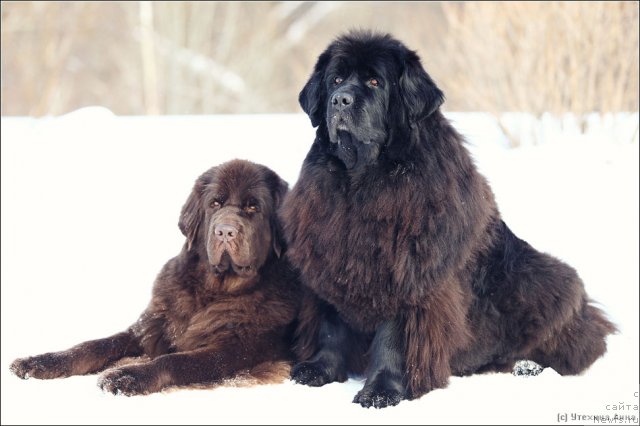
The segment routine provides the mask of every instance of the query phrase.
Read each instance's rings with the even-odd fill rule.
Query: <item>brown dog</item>
[[[129,395],[157,392],[167,387],[214,383],[247,372],[257,378],[286,377],[288,365],[280,361],[290,361],[289,338],[291,324],[297,314],[298,286],[289,266],[280,256],[280,238],[275,213],[287,190],[287,184],[275,173],[266,167],[245,161],[235,160],[210,169],[199,177],[181,213],[179,227],[187,239],[179,255],[167,262],[155,281],[151,302],[137,321],[127,330],[107,338],[84,342],[65,351],[18,359],[11,364],[11,370],[21,378],[49,379],[100,372],[124,357],[147,356],[150,360],[108,370],[98,379],[102,390]]]

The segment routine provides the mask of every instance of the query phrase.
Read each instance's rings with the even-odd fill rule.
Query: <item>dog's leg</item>
[[[463,292],[457,282],[452,282],[434,289],[421,306],[408,310],[403,313],[402,323],[404,327],[405,369],[404,379],[406,386],[405,390],[407,399],[415,399],[434,389],[446,387],[451,373],[451,358],[456,351],[467,348],[471,339],[466,318],[466,305]]]
[[[226,379],[232,378],[239,373],[246,372],[257,365],[269,361],[286,360],[286,347],[278,348],[280,341],[277,335],[264,335],[240,341],[234,340],[222,342],[215,347],[162,355],[149,362],[124,366],[105,371],[98,380],[98,385],[103,391],[130,396],[158,392],[168,387],[193,385],[197,384],[204,385],[218,383]]]
[[[131,332],[128,330],[106,338],[84,342],[64,351],[47,353],[36,356],[16,359],[10,366],[11,371],[19,377],[25,379],[31,377],[42,379],[50,379],[95,373],[101,371],[114,362],[126,356],[137,356],[142,354],[142,350]]]
[[[297,364],[292,370],[292,379],[298,383],[314,386],[321,386],[333,382],[343,382],[347,380],[347,361],[345,352],[350,346],[349,337],[351,333],[347,326],[341,319],[333,307],[325,305],[323,309],[323,316],[320,322],[317,339],[318,352],[308,360]]]
[[[387,406],[397,405],[404,397],[403,370],[404,363],[403,334],[403,329],[398,321],[386,321],[380,325],[376,331],[370,350],[370,364],[367,371],[367,378],[365,386],[355,397],[353,402],[358,403],[365,407],[383,408]]]

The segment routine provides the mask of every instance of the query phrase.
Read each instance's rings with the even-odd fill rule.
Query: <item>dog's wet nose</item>
[[[216,238],[221,241],[231,241],[237,237],[238,233],[238,229],[232,225],[226,224],[219,224],[215,226],[214,231]]]
[[[339,110],[343,110],[349,107],[353,104],[354,100],[354,96],[350,93],[344,91],[340,91],[333,94],[331,102],[332,102],[333,107]]]

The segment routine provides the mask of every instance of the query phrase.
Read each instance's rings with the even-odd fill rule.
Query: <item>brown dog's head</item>
[[[276,211],[288,189],[287,183],[268,167],[241,160],[234,160],[208,170],[197,179],[191,193],[182,210],[178,226],[187,239],[186,246],[188,251],[194,250],[207,259],[215,274],[223,274],[231,271],[240,276],[254,276],[265,262],[273,250],[276,256],[280,256],[281,246],[280,234],[276,220]]]

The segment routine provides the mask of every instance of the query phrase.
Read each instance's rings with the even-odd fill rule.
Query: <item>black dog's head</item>
[[[311,77],[299,95],[299,101],[303,109],[309,116],[313,126],[326,126],[330,142],[330,151],[343,162],[347,169],[355,169],[374,162],[393,136],[407,133],[406,128],[425,118],[438,109],[444,100],[444,96],[423,68],[418,55],[390,36],[365,32],[352,32],[337,39],[320,55]]]
[[[276,256],[280,255],[281,243],[276,220],[276,211],[288,189],[288,185],[275,172],[264,166],[241,160],[234,160],[208,170],[198,178],[189,197],[182,210],[179,223],[180,230],[187,237],[186,250],[196,250],[202,258],[206,258],[216,274],[231,272],[246,277],[255,275],[273,251]]]

